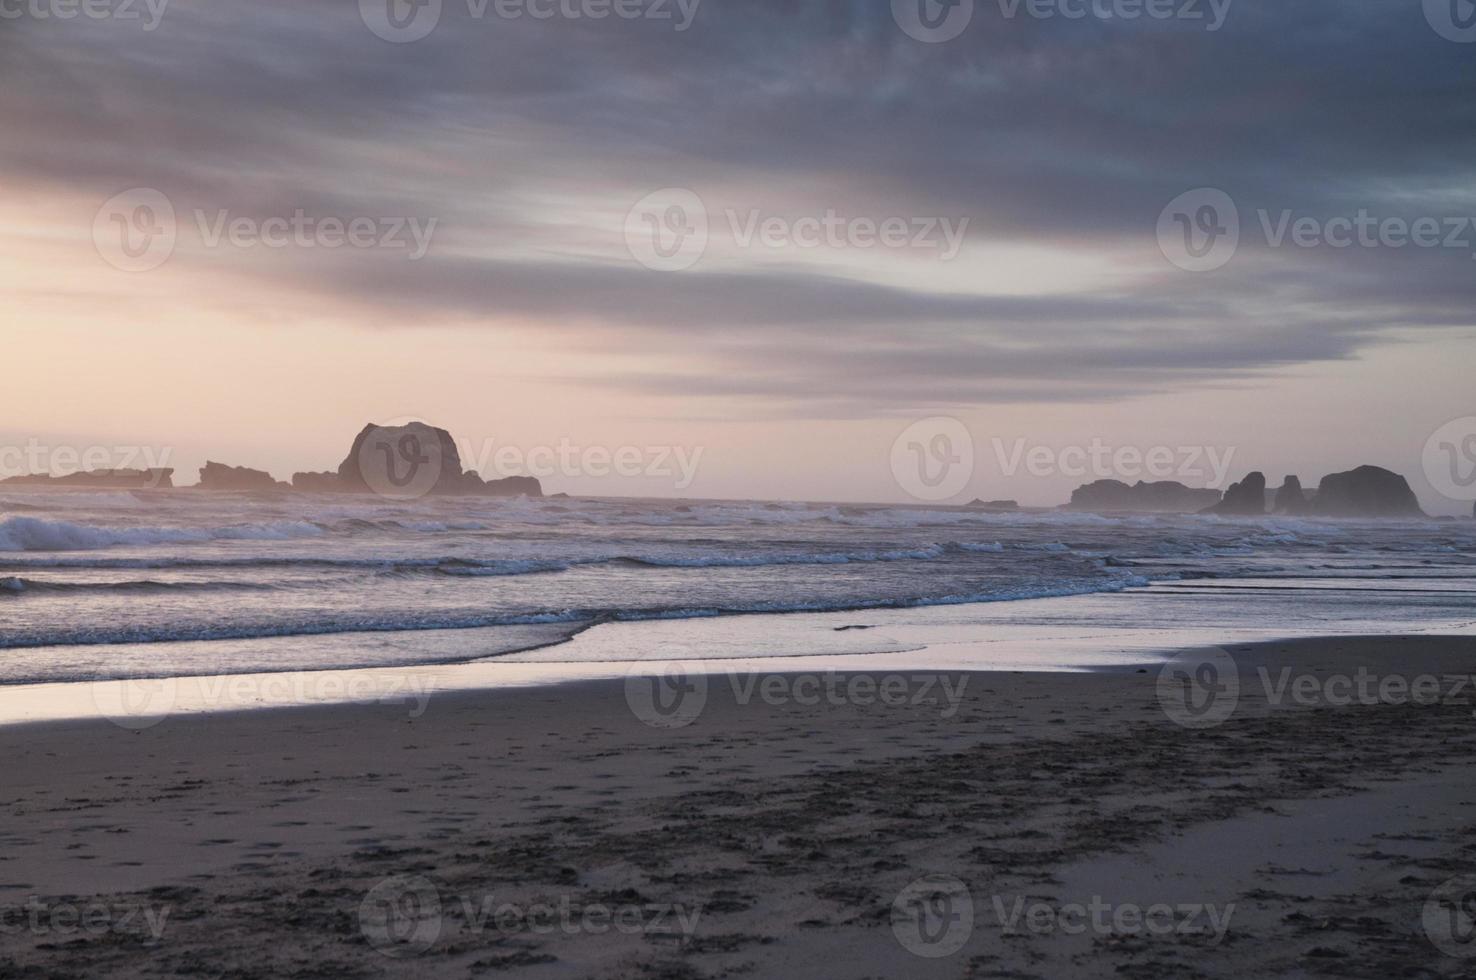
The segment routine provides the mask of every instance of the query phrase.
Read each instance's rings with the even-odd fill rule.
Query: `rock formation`
[[[1284,483],[1276,492],[1272,509],[1275,514],[1296,516],[1307,513],[1309,509],[1307,497],[1298,477],[1294,475],[1286,476]]]
[[[463,470],[458,448],[448,431],[413,421],[403,426],[392,427],[369,424],[356,437],[348,455],[337,469],[339,489],[346,492],[372,492],[388,497],[411,498],[427,495],[542,496],[542,487],[536,478],[522,476],[485,482],[477,472]]]
[[[451,494],[460,491],[463,474],[459,452],[449,432],[418,422],[393,427],[368,424],[357,435],[346,458],[338,465],[337,472],[343,491],[352,492],[375,492],[387,496],[419,496],[431,493]]]
[[[1222,501],[1213,507],[1209,508],[1207,512],[1223,516],[1258,516],[1266,514],[1266,480],[1263,473],[1257,471],[1249,474],[1240,482],[1233,484],[1226,492]]]
[[[20,475],[0,480],[0,484],[9,485],[51,487],[71,487],[101,489],[125,489],[138,490],[172,488],[173,468],[151,468],[147,469],[120,469],[85,471],[62,476],[43,474]]]
[[[217,491],[246,491],[285,490],[290,488],[288,484],[275,480],[269,473],[244,467],[234,467],[208,460],[206,465],[201,469],[197,489]]]
[[[1425,516],[1405,477],[1379,467],[1366,465],[1345,473],[1332,474],[1324,478],[1316,492],[1308,493],[1297,476],[1288,476],[1278,490],[1268,496],[1264,473],[1253,472],[1227,490],[1222,498],[1217,490],[1195,490],[1176,482],[1140,483],[1130,486],[1118,480],[1101,480],[1077,488],[1065,510],[1102,512],[1132,512],[1201,513],[1229,516],[1260,516],[1270,511],[1284,515],[1378,518],[1415,518]]]
[[[533,477],[516,476],[486,482],[475,471],[466,471],[463,475],[462,483],[458,493],[472,495],[483,495],[507,497],[523,496],[536,497],[543,496],[540,481]]]
[[[1194,513],[1219,503],[1221,492],[1211,489],[1195,489],[1178,482],[1138,483],[1132,486],[1117,480],[1100,480],[1077,489],[1065,509],[1076,511],[1103,512],[1139,512]]]
[[[1404,477],[1380,467],[1365,465],[1353,470],[1324,477],[1311,504],[1311,513],[1321,516],[1340,517],[1425,517],[1415,495]]]
[[[966,505],[969,509],[978,509],[995,512],[1017,512],[1020,508],[1018,502],[1014,500],[1005,500],[985,501],[977,498]]]

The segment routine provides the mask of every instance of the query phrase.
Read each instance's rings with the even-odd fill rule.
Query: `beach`
[[[651,713],[636,680],[593,680],[537,687],[439,692],[425,704],[345,704],[179,715],[133,730],[97,718],[0,727],[6,775],[0,795],[0,977],[49,976],[1018,977],[1465,976],[1474,968],[1457,915],[1452,936],[1440,934],[1443,887],[1459,909],[1476,818],[1474,692],[1458,679],[1476,674],[1476,641],[1469,637],[1338,637],[1231,646],[1240,688],[1227,717],[1183,717],[1165,699],[1164,658],[1094,671],[952,672],[712,672],[703,676],[700,711]],[[1216,651],[1191,651],[1187,676]]]
[[[0,980],[1476,980],[1476,278],[1475,0],[1059,0],[705,3],[701,0],[377,0],[280,4],[138,0],[0,0],[0,281],[0,705]]]

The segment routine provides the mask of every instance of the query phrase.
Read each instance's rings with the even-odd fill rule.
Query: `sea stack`
[[[339,465],[336,476],[338,489],[345,492],[373,492],[382,496],[412,498],[432,494],[512,497],[517,496],[542,497],[542,486],[536,478],[523,476],[485,482],[476,471],[464,471],[457,444],[448,431],[418,421],[399,426],[366,425],[355,438],[348,455]],[[326,482],[304,474],[317,489]]]
[[[1266,479],[1263,473],[1256,471],[1249,474],[1241,481],[1232,485],[1227,491],[1223,500],[1207,512],[1222,516],[1263,516],[1266,512]]]
[[[1276,493],[1273,506],[1273,512],[1280,515],[1289,515],[1294,516],[1306,513],[1308,509],[1306,495],[1298,476],[1288,475]]]
[[[1426,516],[1406,479],[1397,473],[1376,466],[1366,465],[1353,470],[1324,477],[1313,503],[1313,513],[1321,516],[1344,517],[1378,517],[1389,518]]]
[[[207,460],[206,464],[199,472],[199,481],[196,489],[216,491],[262,491],[287,490],[291,487],[284,482],[276,481],[269,473],[245,467],[235,467]]]

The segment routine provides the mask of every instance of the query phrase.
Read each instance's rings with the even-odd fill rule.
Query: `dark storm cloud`
[[[438,29],[417,43],[389,44],[366,29],[355,0],[309,0],[280,6],[172,1],[154,32],[129,22],[0,20],[0,176],[11,188],[63,188],[101,200],[128,186],[159,187],[184,206],[255,214],[440,215],[442,247],[413,267],[350,254],[242,259],[242,276],[336,296],[370,323],[532,320],[578,332],[585,345],[668,351],[673,334],[689,338],[690,374],[605,379],[606,383],[817,402],[846,411],[919,402],[1099,398],[1150,388],[1244,378],[1277,366],[1341,358],[1411,327],[1470,327],[1476,299],[1470,254],[1439,250],[1264,248],[1255,211],[1327,217],[1367,209],[1385,215],[1476,216],[1471,180],[1476,148],[1476,48],[1442,39],[1406,0],[1235,0],[1221,30],[1191,21],[1003,18],[999,2],[980,2],[970,29],[949,44],[922,44],[897,29],[887,3],[703,0],[688,31],[658,21],[469,18],[466,0],[447,0]],[[662,185],[753,197],[752,206],[833,207],[862,215],[929,214],[969,217],[972,240],[1107,250],[1151,244],[1160,209],[1186,188],[1219,186],[1240,205],[1246,225],[1241,256],[1218,273],[1126,278],[1115,289],[1041,297],[967,297],[794,268],[653,273],[618,257],[581,255],[579,232],[549,218],[538,202],[570,195],[606,201],[615,212]]]

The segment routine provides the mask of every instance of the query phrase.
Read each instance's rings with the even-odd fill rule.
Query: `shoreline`
[[[170,716],[376,702],[411,705],[419,715],[432,700],[461,692],[542,688],[571,683],[618,679],[679,665],[686,673],[753,674],[950,671],[970,673],[999,671],[1068,672],[1158,665],[1179,650],[1228,644],[1379,635],[1476,635],[1476,622],[1447,616],[1399,624],[1384,617],[1344,621],[1345,632],[1328,632],[1325,622],[1306,629],[1252,626],[1253,616],[1238,608],[1248,598],[1227,588],[1208,605],[1185,589],[1192,581],[1153,586],[996,602],[819,612],[759,613],[689,619],[651,619],[588,624],[568,635],[550,627],[496,627],[494,643],[511,645],[495,653],[392,666],[223,671],[211,674],[163,674],[143,668],[128,676],[115,668],[94,679],[0,685],[0,728],[90,718],[111,719],[127,731],[148,728]],[[445,648],[494,642],[481,630],[431,631]],[[338,635],[335,643],[384,642],[385,633]],[[1191,627],[1142,626],[1144,622],[1194,622],[1197,618],[1206,625]],[[272,640],[290,655],[295,637]],[[126,652],[147,656],[151,643],[126,648]],[[1181,613],[1162,604],[1189,603]]]
[[[0,728],[0,752],[7,758],[0,911],[85,905],[167,914],[160,935],[105,933],[0,930],[0,965],[129,977],[188,970],[256,977],[290,975],[311,965],[345,976],[483,975],[516,968],[533,976],[918,976],[1325,975],[1456,975],[1470,963],[1447,955],[1419,931],[1421,908],[1442,882],[1476,871],[1465,834],[1476,814],[1476,726],[1471,704],[1275,705],[1257,682],[1246,682],[1232,717],[1204,730],[1177,724],[1162,707],[1156,673],[1133,670],[1065,672],[943,672],[953,687],[907,688],[904,699],[809,699],[784,681],[743,701],[731,685],[711,684],[695,717],[641,716],[622,680],[442,694],[418,718],[389,705],[330,705],[186,716],[128,734],[97,719]],[[1476,639],[1384,636],[1310,639],[1226,648],[1249,680],[1261,668],[1321,679],[1363,666],[1385,673],[1476,674]],[[1006,926],[1013,908],[1088,909],[1094,899],[1113,907],[1193,904],[1234,911],[1221,935],[1048,934]],[[969,935],[946,956],[896,923],[897,900],[938,877],[962,883],[972,898]],[[377,896],[429,884],[436,913],[385,948]],[[592,929],[587,911],[659,908],[700,913],[627,932]],[[572,931],[476,914],[483,907],[575,915]]]

